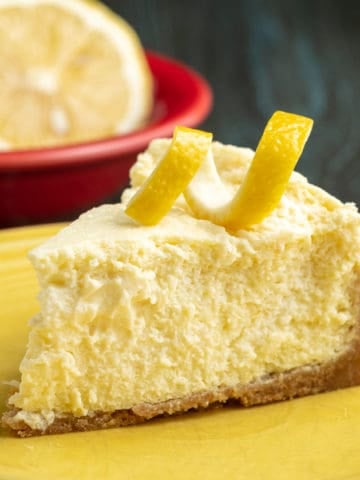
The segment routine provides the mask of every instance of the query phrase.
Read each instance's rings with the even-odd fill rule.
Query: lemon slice
[[[133,29],[123,20],[99,2],[92,0],[0,0],[0,143],[15,148],[24,148],[85,141],[109,136],[118,133],[126,133],[142,125],[152,108],[152,78],[141,45]]]
[[[233,198],[222,182],[215,167],[211,152],[209,152],[204,163],[193,180],[184,192],[185,197],[193,212],[200,218],[207,219],[216,224],[222,225],[230,230],[238,230],[259,223],[265,218],[277,207],[286,188],[292,172],[302,152],[312,128],[313,122],[310,118],[285,112],[276,111],[268,122],[261,138],[250,166],[243,183]]]
[[[196,173],[200,166],[204,161],[212,141],[212,134],[197,130],[184,127],[176,127],[174,133],[172,142],[169,149],[158,165],[139,190],[130,200],[125,211],[126,214],[138,222],[144,225],[155,225],[166,215],[171,208],[178,197],[185,189]]]

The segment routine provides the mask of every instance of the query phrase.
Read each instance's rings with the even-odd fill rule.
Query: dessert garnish
[[[156,225],[169,211],[179,196],[186,188],[204,161],[211,145],[212,137],[211,133],[206,132],[185,127],[176,127],[174,131],[173,139],[167,152],[144,184],[132,198],[124,212],[142,225]]]
[[[277,110],[272,116],[266,126],[244,180],[233,196],[222,181],[215,166],[210,146],[211,134],[205,132],[177,127],[173,141],[167,153],[161,160],[152,174],[130,201],[125,212],[142,225],[155,225],[165,216],[182,192],[188,204],[196,216],[232,230],[247,228],[262,221],[277,207],[286,188],[290,177],[301,155],[313,125],[313,120],[307,117]],[[178,147],[180,133],[181,135],[181,148]]]

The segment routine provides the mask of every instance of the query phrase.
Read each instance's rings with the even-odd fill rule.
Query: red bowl
[[[147,58],[155,81],[155,105],[151,121],[147,126],[130,134],[85,143],[59,147],[12,151],[0,153],[0,227],[57,220],[69,218],[111,197],[127,184],[129,169],[136,159],[137,154],[145,149],[150,140],[159,137],[170,137],[176,125],[196,126],[206,117],[212,107],[212,94],[208,83],[198,74],[191,69],[180,63],[158,54],[147,52]]]

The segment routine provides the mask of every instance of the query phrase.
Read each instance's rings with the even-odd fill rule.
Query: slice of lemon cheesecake
[[[31,330],[26,353],[21,365],[21,380],[18,391],[9,399],[9,411],[3,415],[3,422],[20,436],[106,428],[137,423],[162,414],[173,414],[233,399],[245,406],[277,401],[358,384],[360,379],[360,217],[355,206],[341,202],[307,181],[301,174],[293,173],[278,206],[259,224],[232,232],[208,220],[196,218],[182,196],[156,226],[140,226],[123,212],[128,200],[145,181],[169,148],[170,140],[155,140],[139,158],[131,172],[132,188],[125,191],[121,205],[103,205],[84,214],[76,221],[29,254],[39,280],[41,312],[31,320]],[[252,150],[212,143],[211,150],[219,176],[228,190],[234,192],[245,176],[253,156]]]

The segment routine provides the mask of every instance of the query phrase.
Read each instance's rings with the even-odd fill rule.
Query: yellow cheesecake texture
[[[89,415],[93,412],[126,409],[145,403],[155,403],[225,386],[255,382],[269,374],[322,363],[342,353],[352,341],[354,325],[360,314],[356,293],[360,271],[360,217],[354,205],[342,203],[311,183],[298,173],[294,173],[278,208],[259,225],[232,233],[208,221],[195,218],[181,196],[168,215],[155,227],[140,226],[124,214],[124,204],[148,176],[169,145],[169,140],[156,140],[142,156],[131,170],[132,188],[125,192],[122,204],[101,206],[86,213],[54,237],[30,253],[30,259],[36,271],[41,289],[39,297],[42,311],[31,321],[31,330],[26,354],[21,364],[21,381],[19,390],[9,401],[21,410],[16,415],[32,428],[45,429],[60,414]],[[230,190],[236,190],[244,177],[253,154],[251,150],[214,143],[212,147],[215,162],[223,180]]]

